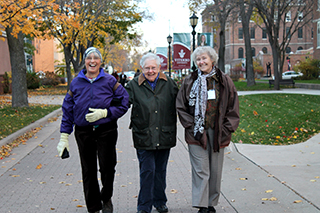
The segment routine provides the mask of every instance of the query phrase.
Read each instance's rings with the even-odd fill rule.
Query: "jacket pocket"
[[[160,137],[161,141],[159,142],[164,146],[170,146],[170,147],[175,145],[176,143],[176,126],[163,126],[161,130]]]
[[[147,147],[151,146],[151,139],[150,132],[148,128],[146,128],[141,130],[133,129],[132,130],[133,136],[133,140],[136,147]]]
[[[231,133],[223,126],[222,125],[221,140],[221,145],[225,146],[229,145],[231,138]]]

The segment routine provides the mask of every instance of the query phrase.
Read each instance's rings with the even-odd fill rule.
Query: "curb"
[[[54,111],[42,118],[36,121],[21,129],[13,133],[1,140],[0,141],[0,146],[2,146],[12,142],[16,139],[21,136],[27,132],[32,130],[36,128],[44,125],[50,121],[47,120],[53,117],[56,117],[62,114],[62,108],[60,108]]]

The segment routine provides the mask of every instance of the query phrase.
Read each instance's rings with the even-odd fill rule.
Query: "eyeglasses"
[[[157,69],[157,67],[145,67],[144,66],[143,71],[147,72],[151,70],[152,71],[156,71]]]
[[[94,60],[95,61],[100,60],[100,57],[96,56],[92,57],[86,57],[85,60],[89,61]]]

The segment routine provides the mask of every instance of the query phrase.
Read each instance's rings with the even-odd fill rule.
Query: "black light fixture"
[[[198,18],[195,14],[194,12],[193,15],[189,18],[190,20],[190,25],[191,25],[193,29],[192,33],[193,37],[193,48],[192,53],[195,49],[195,34],[196,36],[195,28],[198,22]],[[196,67],[194,63],[195,62],[191,62],[193,63],[192,68],[193,72],[196,71]]]
[[[170,35],[167,37],[167,41],[169,45],[168,46],[168,62],[169,72],[169,76],[171,79],[171,46],[172,38]]]

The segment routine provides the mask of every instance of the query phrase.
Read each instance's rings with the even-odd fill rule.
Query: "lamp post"
[[[169,45],[168,46],[168,62],[169,72],[169,76],[171,79],[171,46],[172,38],[170,35],[167,37],[167,41]]]
[[[189,18],[190,20],[190,25],[191,25],[193,29],[192,33],[193,37],[193,48],[192,53],[195,49],[195,34],[196,36],[195,28],[198,22],[198,18],[195,14],[194,12],[193,15]],[[193,61],[191,62],[193,63],[192,68],[193,72],[196,71],[196,67]]]

